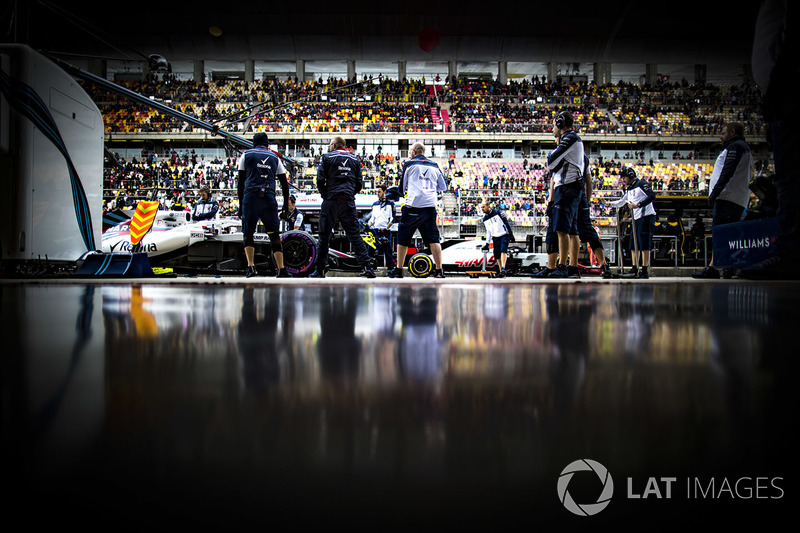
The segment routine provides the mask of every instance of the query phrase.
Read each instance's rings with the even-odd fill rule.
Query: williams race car
[[[132,245],[130,237],[130,220],[122,221],[102,234],[102,251],[108,253],[121,252],[126,253],[145,252],[154,267],[168,268],[180,273],[241,274],[246,268],[240,218],[230,217],[191,222],[191,214],[186,211],[159,211],[152,227],[138,245]],[[307,231],[293,230],[281,234],[286,269],[292,276],[303,277],[313,271],[317,256],[317,239]],[[272,257],[270,241],[266,233],[256,233],[254,237],[256,253],[255,262],[260,273],[275,273]],[[353,255],[330,248],[328,265],[330,270],[360,271],[361,267]],[[373,258],[375,247],[374,234],[364,224],[362,236]],[[335,234],[331,241],[334,245],[338,239]]]

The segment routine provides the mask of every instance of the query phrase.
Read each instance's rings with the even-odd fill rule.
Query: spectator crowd
[[[253,82],[234,81],[194,82],[166,76],[142,82],[126,82],[127,88],[152,97],[190,115],[233,131],[348,132],[391,132],[428,131],[549,133],[555,113],[566,108],[574,114],[578,133],[717,136],[724,123],[734,120],[744,123],[747,135],[763,135],[758,89],[748,84],[737,86],[696,85],[661,82],[653,86],[622,83],[608,85],[551,83],[536,78],[506,83],[452,79],[450,83],[434,87],[423,80],[401,81],[386,79],[298,81],[294,79]],[[141,198],[158,199],[164,208],[191,208],[198,188],[206,184],[220,203],[220,217],[239,212],[236,197],[236,153],[207,158],[193,150],[172,148],[168,143],[129,159],[115,157],[106,162],[104,177],[104,208],[131,207]],[[443,217],[480,217],[479,201],[489,197],[518,225],[546,225],[544,214],[550,177],[540,157],[504,158],[502,152],[477,150],[457,159],[451,154],[428,154],[446,170],[449,190],[458,207],[441,209]],[[704,194],[714,164],[688,155],[659,153],[657,159],[644,160],[644,152],[631,152],[611,158],[596,157],[591,160],[591,177],[595,194],[590,208],[596,219],[612,221],[616,211],[606,201],[620,192],[619,169],[624,165],[635,165],[640,176],[648,180],[657,194]],[[169,114],[126,101],[122,96],[87,86],[102,112],[108,132],[188,132],[193,126]],[[402,157],[378,147],[377,154],[358,153],[370,188],[380,183],[397,184]],[[302,148],[291,171],[292,184],[300,191],[314,192],[315,167],[322,153],[311,147]]]
[[[322,80],[305,82],[268,80],[258,82],[228,81],[199,82],[178,80],[168,76],[140,82],[121,82],[126,88],[155,99],[191,116],[235,131],[300,132],[430,132],[443,131],[466,132],[538,133],[547,132],[556,113],[567,108],[575,117],[578,130],[584,133],[653,135],[718,135],[723,124],[734,120],[745,124],[747,135],[764,134],[760,110],[760,93],[754,85],[745,83],[740,86],[659,82],[655,85],[613,84],[598,86],[592,83],[561,84],[534,79],[505,83],[454,80],[443,86],[426,85],[423,80]],[[195,127],[159,110],[126,101],[122,96],[94,86],[86,86],[102,110],[108,132],[189,132]]]

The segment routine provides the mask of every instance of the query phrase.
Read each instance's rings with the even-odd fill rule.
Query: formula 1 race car
[[[123,221],[104,232],[102,236],[102,251],[107,253],[120,252],[146,252],[150,262],[154,267],[169,268],[178,273],[242,274],[246,267],[240,218],[230,217],[192,222],[190,213],[185,211],[159,211],[152,227],[138,245],[131,245],[130,232],[130,220]],[[307,231],[293,230],[282,233],[281,238],[286,269],[292,276],[299,277],[307,276],[313,271],[317,256],[317,239]],[[256,233],[254,237],[255,243],[255,264],[260,273],[275,273],[275,268],[271,252],[271,245],[267,233]],[[331,248],[328,262],[330,270],[360,271],[361,267],[353,255]],[[363,237],[373,258],[375,248],[374,235],[365,230]],[[334,237],[331,242],[336,243],[338,238]]]
[[[444,271],[450,273],[466,274],[472,277],[478,277],[483,274],[491,277],[498,269],[490,243],[487,248],[485,240],[455,240],[442,243],[442,261]],[[533,253],[516,246],[509,246],[508,257],[506,264],[506,272],[510,275],[518,275],[534,273],[546,265],[547,255],[543,253]],[[431,276],[435,267],[432,255],[428,252],[420,252],[411,256],[408,263],[408,267],[412,276],[420,278]]]

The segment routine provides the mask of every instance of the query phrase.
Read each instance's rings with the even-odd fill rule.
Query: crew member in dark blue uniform
[[[593,190],[590,172],[590,160],[584,153],[584,169],[583,173],[584,187],[581,192],[575,226],[575,231],[571,232],[570,259],[570,265],[568,269],[571,273],[571,277],[580,276],[577,266],[577,258],[581,242],[585,242],[595,255],[601,268],[601,274],[604,279],[611,279],[613,275],[607,262],[601,240],[592,223],[589,204]]]
[[[371,229],[375,232],[377,239],[377,252],[384,255],[386,269],[388,270],[395,268],[396,264],[393,253],[392,240],[389,228],[395,223],[395,204],[386,197],[387,186],[384,183],[377,186],[376,193],[378,197],[377,201],[373,203],[371,214],[368,224]]]
[[[491,206],[488,201],[484,200],[481,204],[481,208],[484,214],[483,222],[486,228],[487,238],[492,240],[494,257],[498,267],[498,277],[502,278],[506,277],[506,265],[509,243],[515,242],[511,224],[506,215],[498,209]]]
[[[328,153],[322,155],[317,171],[317,187],[322,197],[319,221],[319,235],[316,268],[310,277],[324,277],[327,265],[330,237],[337,220],[340,222],[355,254],[356,259],[363,269],[361,276],[371,278],[376,277],[370,266],[370,259],[367,247],[361,236],[354,196],[361,191],[363,185],[360,159],[346,149],[346,141],[338,135],[331,140]]]
[[[578,214],[581,192],[583,188],[584,148],[582,140],[573,129],[574,119],[569,111],[561,111],[556,116],[553,123],[553,134],[559,144],[547,158],[548,169],[553,173],[554,189],[552,209],[553,217],[551,222],[558,238],[558,264],[556,270],[548,274],[549,278],[566,278],[570,276],[566,263],[570,250],[570,233],[574,231]]]
[[[204,184],[199,190],[200,199],[194,206],[192,217],[192,220],[198,221],[205,220],[211,220],[215,218],[219,209],[219,205],[217,200],[210,196],[210,188]]]
[[[282,210],[281,217],[283,221],[283,232],[295,230],[302,230],[304,217],[303,212],[296,207],[296,197],[290,194],[287,209]]]
[[[547,265],[537,272],[531,275],[532,278],[537,279],[547,278],[552,273],[556,272],[557,268],[558,250],[558,239],[555,231],[553,213],[552,209],[556,177],[550,176],[549,185],[548,202],[545,213],[548,219],[545,241],[547,258]]]
[[[712,228],[722,225],[739,222],[749,204],[751,193],[749,186],[752,180],[753,164],[753,157],[749,146],[744,139],[744,124],[736,122],[724,124],[721,132],[720,139],[723,145],[723,150],[718,157],[714,166],[709,185],[709,202],[712,207]],[[712,258],[708,266],[701,271],[691,275],[696,279],[720,279],[720,272],[714,267],[713,252]],[[728,278],[732,275],[729,269],[722,269]]]
[[[638,178],[634,169],[630,167],[624,167],[620,170],[620,174],[626,187],[623,196],[619,199],[609,203],[614,207],[621,207],[627,205],[631,211],[632,219],[632,231],[630,243],[630,249],[635,250],[637,243],[641,257],[641,263],[637,254],[632,252],[632,260],[633,266],[631,272],[623,277],[629,277],[643,279],[649,279],[648,268],[650,264],[653,232],[654,233],[656,213],[653,203],[656,196],[648,182],[643,179]],[[635,227],[635,238],[633,233]]]
[[[283,264],[283,252],[279,230],[278,209],[276,197],[276,179],[280,181],[284,200],[284,206],[288,206],[289,186],[284,166],[280,157],[268,148],[268,136],[260,131],[253,136],[253,148],[245,151],[239,161],[239,165],[237,190],[240,206],[245,256],[247,260],[247,277],[256,276],[257,272],[254,262],[255,253],[254,236],[258,222],[262,222],[271,242],[272,253],[278,273],[276,277],[290,277]]]

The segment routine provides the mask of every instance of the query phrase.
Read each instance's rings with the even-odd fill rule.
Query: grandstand
[[[482,232],[477,204],[486,197],[505,210],[521,235],[540,234],[547,222],[544,213],[548,192],[545,156],[554,144],[549,133],[554,115],[561,109],[571,109],[590,156],[594,196],[590,209],[602,232],[615,233],[616,211],[606,201],[619,193],[618,169],[623,165],[634,165],[660,196],[704,196],[719,146],[717,135],[724,122],[742,120],[757,157],[767,158],[757,92],[750,84],[721,86],[660,83],[653,86],[498,82],[471,83],[459,78],[427,91],[420,81],[382,81],[366,96],[356,84],[341,80],[255,83],[227,80],[202,83],[164,78],[125,82],[126,87],[142,94],[150,94],[180,111],[247,136],[256,131],[268,131],[277,150],[295,157],[300,164],[292,180],[300,192],[314,192],[315,163],[333,132],[343,132],[363,162],[368,193],[379,183],[395,184],[409,144],[415,140],[425,141],[448,176],[451,197],[440,204],[440,224],[451,236],[466,237]],[[116,94],[88,87],[103,112],[111,150],[121,154],[122,169],[108,168],[103,199],[108,207],[150,196],[152,188],[159,188],[158,198],[165,202],[192,203],[197,186],[208,184],[223,203],[223,213],[236,213],[234,153],[207,132],[198,131],[174,117],[139,105],[123,105]],[[187,153],[196,149],[209,155],[189,160]],[[144,141],[146,149],[129,149]],[[686,232],[695,217],[686,217]]]

